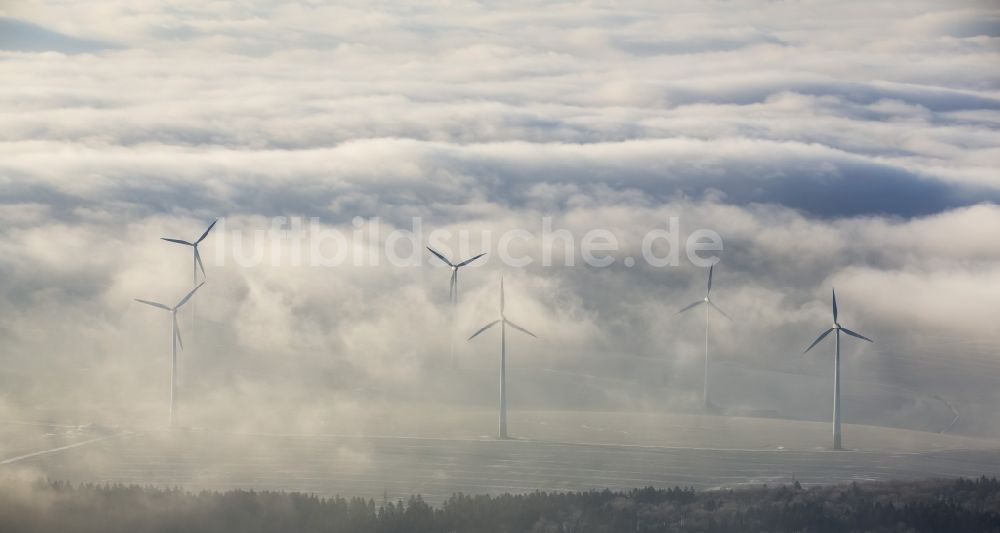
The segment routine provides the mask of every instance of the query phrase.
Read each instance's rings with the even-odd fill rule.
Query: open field
[[[11,472],[27,471],[73,482],[132,483],[220,490],[238,488],[272,489],[393,499],[420,492],[431,502],[439,502],[455,492],[496,494],[540,490],[625,489],[644,486],[713,488],[785,483],[822,484],[849,481],[1000,475],[1000,446],[995,441],[863,426],[845,426],[845,440],[855,451],[835,452],[822,449],[829,437],[826,424],[709,416],[600,413],[537,412],[512,414],[519,439],[502,441],[469,433],[440,438],[410,432],[408,436],[327,434],[323,435],[238,434],[201,430],[116,430],[110,438],[91,429],[78,430],[74,442],[84,444],[66,448],[66,438],[46,443],[57,451],[25,456],[23,445],[16,449],[5,446],[5,458],[24,456],[1,467]],[[479,420],[469,427],[479,429],[488,413],[465,413],[449,421]],[[5,424],[5,434],[30,433],[33,426]],[[384,423],[386,431],[404,429],[404,422]]]

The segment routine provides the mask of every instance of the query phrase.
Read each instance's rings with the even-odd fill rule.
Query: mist
[[[510,433],[529,439],[645,445],[812,448],[826,444],[832,391],[832,344],[801,353],[830,323],[830,290],[836,287],[842,322],[876,342],[842,341],[845,421],[877,442],[909,449],[924,431],[934,447],[982,448],[1000,435],[996,317],[1000,315],[1000,56],[1000,11],[990,2],[703,3],[551,4],[525,2],[503,8],[475,2],[383,4],[101,2],[96,4],[5,2],[1,14],[0,65],[0,305],[0,419],[18,425],[0,460],[109,435],[162,434],[169,418],[170,315],[133,301],[138,298],[174,305],[192,286],[191,250],[160,238],[196,239],[215,218],[221,222],[200,246],[208,282],[178,315],[185,346],[179,354],[178,417],[185,431],[214,433],[237,448],[285,445],[250,435],[479,439],[496,433],[500,339],[495,331],[464,340],[498,315],[500,274],[504,274],[506,315],[539,337],[507,333]],[[644,235],[667,228],[676,219],[681,243],[701,229],[719,235],[723,249],[699,256],[716,259],[712,300],[734,319],[712,318],[712,423],[703,422],[704,318],[676,311],[703,297],[708,270],[682,251],[676,264],[658,267],[642,259]],[[489,253],[461,271],[453,332],[446,267],[423,249],[433,243],[457,258]],[[330,445],[343,464],[365,465],[380,456],[365,441]],[[65,461],[64,476],[83,481],[110,456],[96,453]],[[801,422],[802,434],[758,441],[758,429],[782,421]],[[585,234],[606,231],[619,243],[613,251],[582,245]],[[545,225],[572,235],[572,247],[542,241]],[[308,243],[325,231],[345,235],[347,246]],[[585,253],[611,259],[609,266],[588,265]],[[414,229],[416,219],[422,238],[391,240]],[[207,478],[226,468],[212,461],[202,471]],[[701,428],[681,435],[666,426]],[[391,253],[416,264],[392,264]],[[318,265],[342,251],[347,259]],[[514,267],[502,252],[527,262]]]

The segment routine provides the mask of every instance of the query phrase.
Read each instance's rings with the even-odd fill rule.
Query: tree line
[[[682,488],[659,489],[647,488],[624,491],[546,492],[499,496],[455,494],[438,507],[427,504],[420,496],[377,504],[372,499],[335,497],[327,498],[309,494],[249,490],[189,492],[185,490],[115,484],[71,484],[62,482],[6,483],[0,493],[0,531],[133,533],[150,532],[261,532],[398,533],[465,532],[771,532],[786,531],[819,532],[852,531],[914,532],[1000,532],[1000,481],[984,477],[978,479],[934,480],[911,482],[874,482],[804,488],[800,484],[705,491]]]

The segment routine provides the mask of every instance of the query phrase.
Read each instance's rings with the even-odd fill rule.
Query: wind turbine
[[[709,273],[706,294],[704,298],[689,305],[679,310],[678,314],[682,313],[705,303],[705,345],[704,368],[703,399],[703,404],[707,409],[711,404],[709,398],[709,334],[710,308],[714,308],[718,312],[727,319],[732,320],[729,316],[710,300],[710,293],[712,288],[712,284],[714,265],[711,265]]]
[[[506,328],[508,326],[521,331],[533,337],[537,338],[537,336],[524,328],[513,323],[506,318],[504,312],[504,299],[503,278],[501,274],[500,283],[500,311],[498,319],[482,327],[467,339],[469,341],[494,326],[500,324],[501,331],[500,340],[500,387],[499,438],[504,439],[508,438],[507,429],[507,403],[506,380]]]
[[[171,312],[172,329],[171,338],[171,376],[170,411],[170,426],[175,428],[176,422],[176,404],[177,392],[176,388],[177,376],[177,352],[178,344],[183,350],[183,344],[177,321],[177,312],[194,294],[205,282],[197,285],[189,292],[172,308],[160,303],[139,299],[134,299],[139,302]]]
[[[439,252],[428,246],[427,249],[450,267],[451,271],[450,287],[449,292],[451,329],[450,340],[450,357],[452,366],[455,366],[454,349],[454,335],[458,298],[458,269],[475,261],[487,253],[482,253],[458,263],[454,263]]]
[[[215,219],[198,239],[193,242],[177,239],[162,237],[160,238],[163,240],[192,247],[193,251],[193,286],[198,285],[198,271],[200,268],[202,275],[202,280],[207,278],[201,258],[198,246],[208,235],[219,220]],[[194,331],[195,323],[195,307],[193,303],[191,309],[192,331]]]
[[[840,333],[843,332],[851,336],[873,343],[872,340],[839,324],[838,319],[838,310],[836,300],[835,289],[832,292],[832,308],[833,326],[821,334],[803,353],[807,353],[830,333],[836,330],[835,359],[834,382],[833,430],[833,445],[835,450],[841,450],[841,433],[840,422],[841,418],[840,409]]]

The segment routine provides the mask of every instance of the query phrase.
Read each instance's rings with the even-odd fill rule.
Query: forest
[[[407,532],[636,532],[878,531],[893,532],[926,531],[977,532],[1000,531],[1000,483],[995,478],[857,483],[845,485],[804,487],[799,484],[704,491],[682,488],[661,489],[647,488],[626,491],[546,492],[495,496],[455,494],[439,506],[428,505],[419,495],[398,501],[335,497],[325,498],[309,494],[246,490],[197,492],[130,485],[77,485],[54,481],[5,481],[0,497],[0,531],[39,532],[289,532],[384,533]]]

